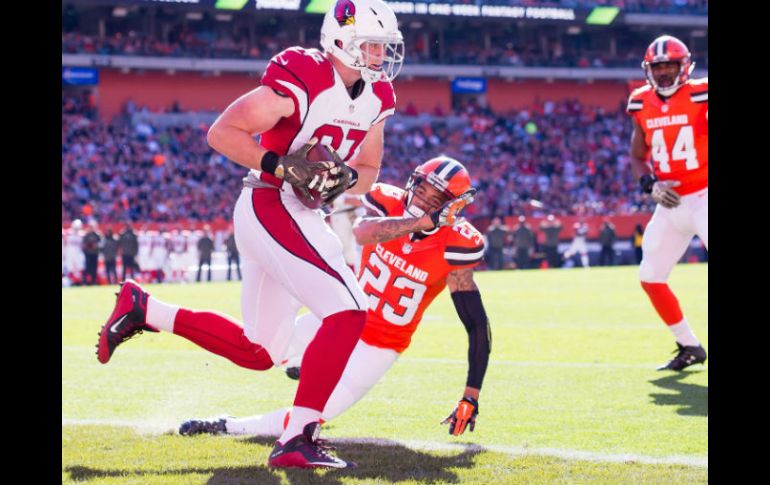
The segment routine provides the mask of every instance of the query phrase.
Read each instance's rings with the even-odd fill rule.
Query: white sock
[[[225,423],[228,434],[241,435],[247,435],[270,436],[279,437],[284,431],[283,425],[286,414],[290,408],[283,408],[267,414],[243,418],[227,418]]]
[[[278,441],[283,444],[284,444],[290,439],[302,433],[305,426],[310,423],[319,421],[321,417],[321,411],[299,406],[293,406],[291,410],[291,416],[286,428],[281,435]]]
[[[589,259],[587,255],[581,255],[581,262],[584,268],[588,268],[589,266]]]
[[[687,322],[686,318],[683,318],[682,321],[674,325],[667,327],[671,330],[675,337],[677,342],[685,346],[699,346],[700,344],[698,340],[692,331]]]
[[[159,330],[165,331],[173,333],[174,323],[179,306],[166,304],[149,295],[146,315],[147,323]]]

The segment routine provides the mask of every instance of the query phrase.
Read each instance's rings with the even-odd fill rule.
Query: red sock
[[[339,380],[364,327],[366,312],[358,310],[350,310],[334,314],[325,318],[315,337],[308,346],[304,354],[301,364],[300,380],[295,399],[294,405],[322,411]]]
[[[650,283],[642,281],[641,284],[659,315],[668,326],[674,325],[682,321],[683,315],[678,300],[666,283]]]
[[[187,339],[207,350],[230,360],[239,366],[254,370],[266,370],[273,366],[272,360],[263,347],[252,342],[244,335],[242,326],[224,315],[206,311],[193,311],[179,308],[174,321],[174,333]]]

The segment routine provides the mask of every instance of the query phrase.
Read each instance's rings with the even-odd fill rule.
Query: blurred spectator
[[[643,234],[644,232],[641,224],[637,224],[635,227],[632,238],[632,243],[636,264],[640,264],[643,256],[642,245]]]
[[[526,269],[530,268],[531,256],[536,242],[534,232],[526,221],[525,216],[520,216],[518,225],[515,227],[513,232],[516,264],[519,269]]]
[[[615,227],[610,220],[605,218],[600,232],[599,239],[601,250],[599,260],[599,266],[610,266],[614,265],[614,259],[615,253],[613,245],[616,239],[616,234]]]
[[[95,285],[98,283],[97,278],[98,260],[101,237],[98,232],[98,225],[95,220],[89,223],[90,228],[83,238],[82,245],[83,252],[85,256],[85,266],[84,283],[87,285]]]
[[[239,254],[233,230],[231,229],[225,243],[227,251],[228,259],[227,280],[230,281],[231,279],[231,272],[232,264],[235,264],[237,270],[238,276],[238,280],[242,280],[241,274]]]
[[[214,249],[214,243],[210,236],[210,227],[205,225],[203,236],[197,241],[197,247],[199,254],[199,259],[198,270],[196,279],[197,283],[201,281],[201,275],[203,264],[207,265],[208,275],[208,281],[211,281],[211,267],[212,253]]]
[[[557,216],[579,213],[587,216],[652,211],[653,203],[639,193],[628,163],[627,141],[631,135],[630,119],[621,108],[611,112],[570,99],[560,101],[540,100],[530,109],[495,113],[477,103],[464,103],[451,112],[453,128],[449,129],[448,118],[419,115],[425,119],[407,129],[404,118],[396,116],[386,129],[385,154],[379,181],[400,186],[416,166],[440,153],[461,160],[474,177],[473,183],[479,190],[475,202],[465,211],[469,218],[539,214],[529,201],[537,198]],[[108,124],[99,119],[89,119],[73,107],[71,114],[62,114],[62,218],[64,223],[82,217],[84,205],[90,204],[95,217],[105,224],[123,221],[161,222],[231,220],[233,208],[245,170],[212,150],[207,144],[205,126],[160,127],[145,123],[134,126],[118,120]],[[533,133],[527,132],[527,124],[537,127]]]
[[[124,231],[120,234],[119,243],[121,254],[121,258],[123,269],[122,276],[122,280],[125,280],[128,272],[132,273],[130,278],[134,278],[140,271],[135,259],[138,253],[138,239],[130,224],[126,224]]]
[[[510,235],[508,228],[504,225],[499,217],[494,217],[486,231],[487,245],[487,263],[490,270],[499,270],[503,268],[503,251],[508,242]]]
[[[118,240],[114,236],[112,228],[108,228],[105,233],[102,243],[101,251],[104,259],[106,275],[108,284],[115,284],[118,282],[116,268],[116,262],[119,246]]]
[[[560,220],[556,219],[553,214],[549,214],[545,220],[541,221],[539,228],[545,235],[543,246],[543,251],[546,257],[547,263],[550,268],[557,268],[561,266],[560,256],[558,251],[559,235],[562,229],[562,224]]]

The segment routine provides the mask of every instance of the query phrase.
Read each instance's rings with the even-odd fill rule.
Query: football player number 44
[[[392,287],[401,290],[397,305],[405,309],[401,313],[387,302],[383,304],[382,313],[383,317],[390,323],[401,326],[407,325],[413,320],[427,287],[404,276],[399,276],[392,283]],[[362,287],[366,289],[367,283],[380,295],[384,295],[387,284],[391,277],[391,272],[388,266],[373,251],[370,255],[360,281]],[[381,297],[376,294],[367,292],[369,299],[369,307],[375,309],[379,306]]]
[[[694,140],[693,127],[689,125],[685,125],[680,129],[670,155],[663,134],[663,129],[657,129],[653,132],[651,140],[651,155],[654,161],[658,163],[660,172],[665,173],[671,173],[670,160],[685,160],[685,169],[690,170],[697,169],[699,166]]]

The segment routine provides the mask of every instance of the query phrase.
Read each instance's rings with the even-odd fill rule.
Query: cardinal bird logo
[[[355,16],[356,10],[354,5],[351,0],[338,0],[335,6],[335,17],[341,27],[347,25],[351,25],[355,24]]]

